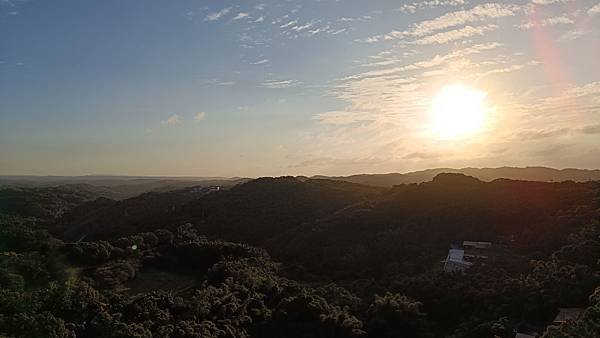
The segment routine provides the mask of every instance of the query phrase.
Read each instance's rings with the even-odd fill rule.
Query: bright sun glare
[[[472,88],[458,84],[444,86],[434,98],[432,104],[431,110],[432,120],[432,132],[436,137],[444,139],[452,139],[470,136],[481,131],[486,121],[486,116],[485,99],[488,93]]]

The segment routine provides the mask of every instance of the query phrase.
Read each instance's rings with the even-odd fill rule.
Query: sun
[[[467,137],[479,133],[484,127],[487,117],[487,110],[484,104],[488,93],[461,84],[445,85],[434,98],[432,102],[431,111],[431,132],[437,137],[443,139],[454,139]]]

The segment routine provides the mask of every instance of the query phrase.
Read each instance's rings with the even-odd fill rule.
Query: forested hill
[[[523,168],[515,167],[501,167],[497,168],[464,168],[460,169],[446,168],[439,168],[403,173],[375,174],[363,174],[348,176],[315,176],[314,178],[337,180],[375,186],[389,187],[402,184],[420,183],[430,181],[437,175],[443,173],[455,173],[462,174],[474,177],[484,181],[491,181],[502,178],[506,179],[551,182],[574,181],[579,182],[596,181],[600,180],[600,170],[570,169],[558,169],[543,167],[527,167]]]
[[[249,242],[250,238],[268,237],[283,230],[329,214],[348,205],[376,196],[382,189],[349,183],[323,180],[303,180],[291,177],[263,178],[218,191],[189,189],[162,193],[145,194],[131,199],[99,204],[97,202],[85,203],[69,212],[59,222],[65,236],[70,239],[77,239],[84,235],[89,239],[106,239],[116,236],[151,230],[158,227],[170,226],[174,227],[189,222],[202,227],[208,234],[235,240]]]
[[[513,337],[516,331],[555,337],[597,337],[600,318],[600,182],[537,182],[500,179],[487,182],[458,173],[437,174],[431,181],[384,188],[332,180],[285,177],[256,179],[230,188],[194,187],[166,192],[153,192],[123,200],[84,197],[67,205],[60,216],[30,214],[27,204],[18,215],[0,216],[0,336],[31,337],[299,337]],[[491,241],[493,249],[486,260],[476,262],[464,273],[446,273],[441,268],[449,248],[460,246],[464,240]],[[580,319],[556,327],[548,326],[561,308],[585,308]]]
[[[264,246],[274,254],[290,255],[297,250],[301,251],[317,242],[325,244],[308,252],[320,252],[330,246],[345,250],[366,245],[386,231],[405,236],[405,242],[426,229],[429,237],[423,239],[422,243],[436,243],[439,250],[448,248],[449,242],[472,236],[493,241],[511,237],[515,246],[525,243],[532,252],[539,242],[547,240],[545,234],[564,234],[577,219],[570,216],[567,220],[556,216],[577,207],[580,211],[593,209],[594,183],[576,183],[572,182],[552,183],[503,180],[485,182],[459,174],[440,174],[434,180],[420,184],[402,185],[387,189],[365,186],[341,181],[302,179],[290,177],[257,179],[230,189],[211,192],[186,189],[164,193],[152,193],[121,201],[102,200],[85,203],[67,213],[59,221],[59,235],[74,241],[85,235],[88,240],[107,239],[163,227],[174,229],[181,224],[192,223],[204,234],[210,237]],[[552,236],[555,242],[559,236]]]

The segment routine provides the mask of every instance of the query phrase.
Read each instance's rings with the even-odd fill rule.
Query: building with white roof
[[[450,249],[447,257],[444,261],[444,271],[446,272],[463,271],[470,267],[472,263],[464,260],[464,250],[460,249]]]

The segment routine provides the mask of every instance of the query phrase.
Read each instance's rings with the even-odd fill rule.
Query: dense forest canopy
[[[0,223],[0,335],[19,337],[458,337],[514,337],[516,332],[556,337],[598,337],[600,331],[600,185],[596,182],[568,182],[555,183],[503,180],[487,182],[459,174],[440,174],[429,182],[383,188],[332,180],[285,177],[257,179],[228,188],[191,187],[163,192],[152,192],[122,200],[111,199],[99,192],[72,186],[3,190]],[[463,272],[445,273],[441,267],[449,248],[460,246],[464,240],[492,242],[493,251]],[[550,325],[561,308],[583,308],[580,318],[555,326]]]

